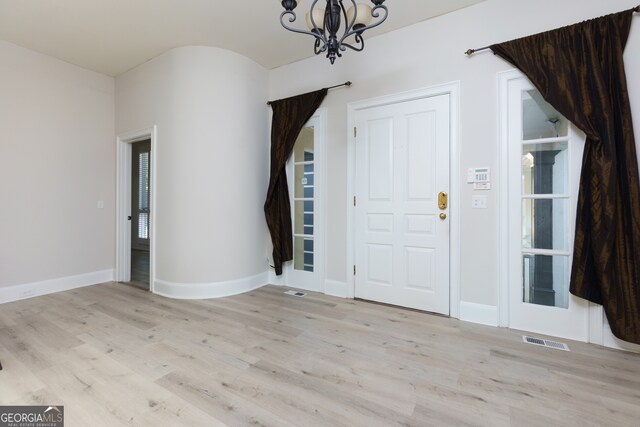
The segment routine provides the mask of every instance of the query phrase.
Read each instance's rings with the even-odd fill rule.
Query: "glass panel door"
[[[525,77],[509,79],[507,83],[507,104],[501,115],[507,122],[508,181],[508,238],[509,326],[518,329],[586,341],[588,337],[588,302],[569,294],[569,284],[578,186],[584,139],[572,125],[544,99]]]
[[[321,202],[320,179],[322,168],[323,155],[320,149],[322,145],[322,133],[320,116],[316,115],[304,126],[295,143],[292,155],[287,166],[287,173],[291,203],[293,234],[293,261],[285,265],[285,279],[288,286],[309,290],[321,291],[323,287],[322,270],[319,264],[322,241],[321,223],[319,219]]]

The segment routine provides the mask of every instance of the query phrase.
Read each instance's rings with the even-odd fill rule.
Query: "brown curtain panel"
[[[636,152],[623,58],[623,53],[629,33],[634,9],[555,30],[491,46],[493,52],[519,68],[531,81],[550,104],[585,133],[587,137],[583,159],[578,201],[573,262],[570,285],[570,293],[596,303],[602,304],[615,336],[629,342],[640,343],[640,189]]]
[[[293,259],[293,245],[290,201],[285,166],[291,154],[296,141],[304,125],[311,117],[320,105],[328,92],[326,88],[320,90],[276,101],[270,103],[273,111],[271,135],[271,147],[270,180],[264,210],[273,245],[273,258],[276,274],[281,276],[283,263]]]

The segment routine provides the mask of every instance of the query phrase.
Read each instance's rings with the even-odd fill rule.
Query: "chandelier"
[[[289,23],[293,23],[297,17],[294,11],[298,4],[297,0],[282,0],[281,3],[285,10],[281,14],[280,19],[281,25],[286,29],[293,32],[310,35],[315,38],[314,51],[315,55],[326,52],[326,56],[333,64],[336,58],[342,56],[342,52],[348,48],[357,51],[363,51],[364,45],[363,32],[379,25],[388,18],[388,9],[383,4],[385,0],[371,0],[374,8],[364,3],[356,3],[357,0],[314,0],[306,16],[306,20],[309,31],[290,27],[285,21],[285,16]],[[352,4],[347,10],[343,3]],[[346,42],[353,35],[353,41]],[[380,10],[384,12],[381,17]],[[374,17],[377,21],[372,23]],[[321,5],[317,6],[319,1]]]

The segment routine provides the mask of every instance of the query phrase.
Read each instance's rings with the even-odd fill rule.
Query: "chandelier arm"
[[[297,29],[289,26],[285,23],[284,19],[286,15],[291,15],[287,20],[291,23],[296,21],[296,16],[295,12],[286,10],[281,13],[280,18],[280,22],[283,27],[287,30],[297,33],[313,36],[315,38],[322,41],[322,42],[327,43],[323,33],[318,34],[311,31]]]
[[[316,34],[321,33],[324,33],[324,30],[319,27],[315,21],[313,11],[316,5],[319,0],[313,0],[310,10],[309,15],[310,20],[313,26],[315,31],[312,30],[311,33]],[[323,40],[326,45],[326,37],[322,34],[322,37],[317,37],[317,40]],[[294,21],[289,21],[292,22]]]
[[[355,12],[353,17],[351,21],[349,22],[347,14],[346,9],[343,4],[343,0],[339,0],[339,1],[344,19],[345,25],[345,34],[352,28],[356,21],[357,17],[357,7],[356,0],[350,0],[352,4]]]
[[[340,48],[340,50],[345,51],[347,47],[348,48],[358,52],[363,51],[364,47],[364,40],[361,34],[356,34],[355,39],[356,43],[358,43],[358,47],[348,43],[341,43]]]
[[[328,47],[327,43],[323,43],[323,45],[320,49],[321,40],[322,39],[318,38],[315,40],[314,47],[314,54],[318,55],[319,54],[325,52],[328,48]]]
[[[360,34],[367,30],[374,28],[380,25],[387,19],[388,15],[388,9],[385,5],[381,4],[376,6],[372,9],[372,18],[380,18],[380,9],[384,11],[384,14],[381,19],[374,23],[356,30],[349,26],[345,31],[345,33],[340,40],[340,44],[343,44],[344,40],[352,35],[360,33]]]

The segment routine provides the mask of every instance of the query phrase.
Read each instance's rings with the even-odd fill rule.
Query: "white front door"
[[[438,202],[447,203],[449,188],[450,107],[449,94],[429,97],[356,111],[355,120],[356,125],[355,216],[355,297],[449,315],[449,208],[443,204],[440,208]]]
[[[503,147],[506,165],[506,222],[501,223],[507,232],[508,240],[503,257],[507,260],[508,326],[512,328],[583,341],[589,341],[589,302],[569,294],[569,277],[571,269],[575,216],[584,138],[570,123],[542,98],[540,94],[526,78],[519,73],[510,72],[501,75],[502,106],[501,116],[505,125]]]

